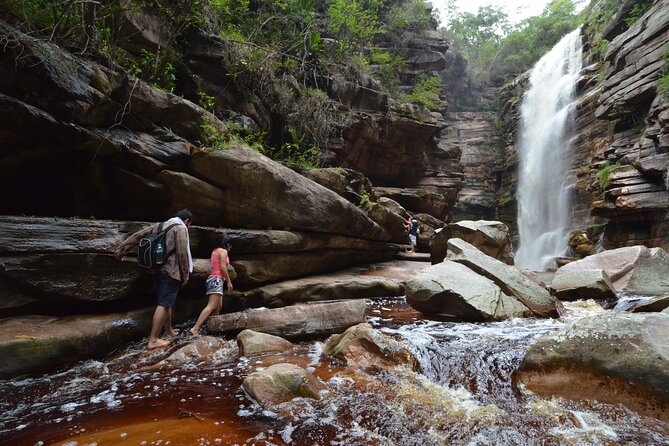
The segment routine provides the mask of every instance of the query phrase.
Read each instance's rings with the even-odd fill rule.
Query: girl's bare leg
[[[203,309],[198,318],[194,326],[190,329],[190,333],[194,335],[198,335],[201,328],[204,323],[209,316],[215,311],[219,304],[221,299],[221,294],[208,294],[208,302],[207,306]]]

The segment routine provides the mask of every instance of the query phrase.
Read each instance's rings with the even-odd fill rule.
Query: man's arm
[[[181,285],[184,286],[188,283],[189,277],[188,239],[187,234],[188,229],[182,225],[174,227],[176,237],[175,240],[175,253],[177,257],[177,261],[181,279]]]
[[[141,238],[145,236],[154,232],[157,230],[159,223],[156,223],[146,228],[136,232],[131,235],[121,243],[119,245],[116,249],[114,253],[115,257],[120,260],[124,256],[129,254],[136,249],[136,246]]]

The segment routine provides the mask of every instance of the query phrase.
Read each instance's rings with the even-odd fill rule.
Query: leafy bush
[[[596,177],[598,181],[599,185],[601,189],[606,189],[609,183],[609,177],[612,171],[621,166],[619,163],[611,164],[606,163],[596,174]]]
[[[662,76],[659,80],[657,88],[657,94],[664,98],[669,98],[669,72],[662,75]]]
[[[441,78],[437,76],[432,76],[422,75],[418,77],[413,89],[412,93],[402,97],[405,101],[421,105],[431,110],[440,110],[442,106],[439,96],[442,88]]]

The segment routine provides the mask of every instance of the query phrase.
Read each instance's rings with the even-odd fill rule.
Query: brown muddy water
[[[211,362],[179,364],[156,370],[146,370],[169,352],[145,352],[140,342],[101,361],[85,361],[63,372],[30,378],[0,381],[0,445],[142,445],[421,445],[669,445],[669,423],[639,415],[620,406],[535,397],[514,380],[514,373],[528,347],[540,337],[562,328],[566,323],[595,311],[582,302],[567,303],[568,315],[564,320],[517,319],[498,323],[469,324],[428,320],[413,310],[401,299],[381,299],[368,303],[368,320],[373,326],[404,342],[420,360],[421,373],[406,370],[357,372],[322,356],[322,342],[303,342],[292,354],[247,358],[238,356],[234,340]],[[245,394],[240,385],[248,373],[278,362],[291,362],[311,369],[329,388],[320,401],[298,398],[277,408],[275,413],[261,408]],[[187,342],[182,337],[170,351]]]

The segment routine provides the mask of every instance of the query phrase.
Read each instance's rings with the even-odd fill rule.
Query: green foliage
[[[379,79],[387,90],[394,91],[399,81],[399,77],[400,71],[406,67],[406,61],[401,57],[388,51],[375,48],[370,51],[369,60],[374,66],[373,72]]]
[[[659,80],[657,88],[657,94],[664,98],[669,98],[669,73],[664,73]]]
[[[441,78],[437,76],[432,76],[422,75],[418,77],[411,94],[406,95],[401,98],[408,102],[414,103],[435,111],[440,110],[442,106],[439,96],[442,88]]]
[[[206,110],[214,114],[216,107],[216,98],[207,94],[203,91],[198,92],[199,99],[199,105]]]
[[[371,43],[373,37],[383,32],[383,28],[378,16],[379,8],[379,0],[330,0],[327,10],[329,30],[338,37],[339,44],[337,53],[340,57],[349,51],[358,51]]]
[[[280,161],[293,166],[306,169],[311,168],[320,167],[321,163],[320,158],[321,152],[318,147],[308,144],[305,139],[305,135],[300,136],[294,128],[291,127],[286,130],[291,139],[278,147],[273,147],[263,146],[261,153],[276,161]]]
[[[579,14],[577,14],[575,0],[552,0],[544,9],[540,15],[528,18],[521,22],[507,35],[501,40],[498,50],[490,64],[490,76],[495,79],[506,80],[514,77],[530,68],[564,36],[578,27],[581,21]]]
[[[165,56],[161,58],[157,54],[142,48],[138,58],[131,62],[128,71],[133,75],[144,79],[150,82],[154,86],[167,92],[173,93],[176,87],[176,73],[175,64],[178,60],[178,55],[175,51],[167,52]]]
[[[371,194],[368,191],[364,190],[361,193],[361,199],[358,205],[358,208],[363,209],[367,208],[375,203],[372,198]]]
[[[229,121],[225,123],[225,130],[221,132],[212,122],[208,116],[203,116],[200,127],[202,131],[204,139],[201,143],[206,146],[216,149],[226,149],[230,144],[237,143],[242,143],[262,153],[265,150],[264,141],[267,135],[263,132],[253,133],[234,122]]]
[[[625,18],[625,22],[628,27],[632,25],[643,15],[649,10],[653,3],[653,0],[638,0],[633,6]]]
[[[617,168],[620,167],[620,163],[610,164],[606,163],[596,174],[596,177],[598,181],[600,188],[604,189],[608,186],[609,182],[609,177],[612,171]]]

